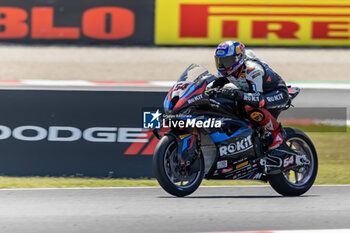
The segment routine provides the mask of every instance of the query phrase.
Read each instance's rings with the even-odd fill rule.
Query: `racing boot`
[[[264,116],[264,120],[259,123],[260,125],[264,127],[270,132],[271,132],[271,143],[268,147],[268,150],[272,150],[278,148],[283,142],[283,138],[281,132],[281,127],[276,118],[272,116],[270,112],[267,109],[261,108],[261,112],[263,112]]]
[[[272,137],[271,139],[272,143],[268,146],[268,150],[273,150],[279,147],[283,142],[283,138],[281,132],[280,127],[279,125],[278,129],[273,132],[270,133],[272,133]]]
[[[248,115],[250,120],[266,128],[271,134],[271,143],[268,147],[268,150],[272,150],[277,148],[283,143],[283,139],[281,131],[281,127],[276,118],[272,116],[270,112],[267,109],[263,108],[257,108],[247,107],[247,105],[245,109]]]

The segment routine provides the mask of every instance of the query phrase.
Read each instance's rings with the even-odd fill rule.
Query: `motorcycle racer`
[[[221,88],[220,92],[224,98],[235,99],[243,103],[246,115],[250,122],[264,127],[271,133],[272,137],[271,143],[268,147],[269,151],[278,148],[283,142],[283,138],[281,134],[281,126],[277,120],[277,118],[282,109],[288,104],[289,98],[287,86],[281,77],[270,68],[266,63],[261,60],[250,50],[245,51],[245,45],[235,41],[228,41],[218,44],[215,54],[215,61],[218,72],[218,78],[212,84],[213,91],[216,88]],[[229,85],[224,86],[229,83],[233,83],[239,89],[230,88]]]

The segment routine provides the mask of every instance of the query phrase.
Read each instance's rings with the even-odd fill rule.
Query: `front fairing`
[[[205,89],[209,83],[215,80],[216,78],[215,76],[210,74],[206,69],[196,64],[191,64],[183,73],[168,93],[164,101],[164,110],[166,114],[178,112],[183,109],[196,102],[205,98],[204,93]]]

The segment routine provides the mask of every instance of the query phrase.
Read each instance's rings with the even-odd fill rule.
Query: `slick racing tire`
[[[269,176],[269,182],[273,189],[280,194],[286,196],[299,196],[303,194],[309,190],[313,184],[316,178],[318,167],[318,163],[317,154],[314,146],[312,142],[306,134],[300,130],[295,128],[286,127],[284,129],[286,133],[286,137],[284,139],[288,147],[299,154],[305,154],[307,158],[310,162],[310,164],[297,169],[293,168],[284,170],[281,174],[273,175]]]
[[[177,141],[174,136],[170,135],[165,135],[158,143],[154,153],[153,160],[153,166],[156,177],[159,183],[164,190],[170,194],[179,197],[183,197],[188,195],[194,192],[200,185],[204,175],[204,162],[203,157],[201,153],[196,156],[196,162],[197,168],[195,172],[189,175],[180,168],[178,159],[177,158],[177,147],[178,149]],[[191,169],[191,164],[188,168]]]

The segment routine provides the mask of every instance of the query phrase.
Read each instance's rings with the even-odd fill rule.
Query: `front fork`
[[[162,137],[161,132],[160,134],[160,129],[153,129],[152,131],[155,137],[159,139],[159,141]]]
[[[177,158],[180,163],[181,168],[185,168],[191,165],[192,165],[193,159],[199,153],[198,144],[198,131],[194,128],[192,133],[185,133],[177,130],[173,131],[169,131],[165,132],[165,134],[172,135],[177,141],[178,146],[177,153]],[[159,139],[163,138],[160,132],[160,129],[153,129],[153,134]]]

